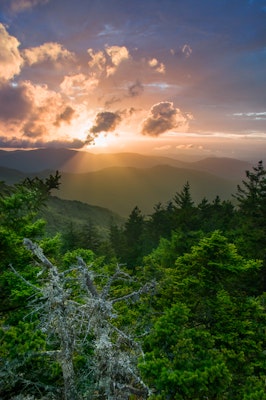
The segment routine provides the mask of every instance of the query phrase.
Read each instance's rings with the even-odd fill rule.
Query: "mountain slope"
[[[61,199],[55,196],[51,196],[48,201],[46,207],[42,209],[39,215],[47,221],[47,225],[46,229],[49,234],[55,234],[59,231],[62,232],[69,227],[70,223],[74,224],[74,226],[80,227],[87,223],[92,223],[103,237],[107,235],[111,223],[115,223],[119,225],[123,223],[124,219],[117,214],[105,208],[91,205],[75,200],[71,201]]]
[[[155,204],[160,202],[164,203],[172,199],[176,192],[182,190],[184,184],[189,181],[194,202],[200,202],[205,195],[209,200],[213,200],[217,194],[223,199],[228,199],[235,192],[237,183],[217,177],[206,172],[176,168],[166,165],[143,169],[137,168],[128,168],[117,167],[107,168],[103,170],[84,174],[75,174],[63,173],[61,187],[58,195],[65,199],[77,199],[81,201],[107,208],[123,216],[127,216],[137,204],[143,213],[147,214],[151,213]]]

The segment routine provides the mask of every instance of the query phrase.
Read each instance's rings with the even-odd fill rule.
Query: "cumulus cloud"
[[[175,108],[172,102],[161,102],[154,105],[153,106],[150,111],[147,119],[145,119],[142,125],[142,129],[141,133],[144,135],[154,136],[158,136],[163,133],[172,130],[179,130],[183,131],[187,130],[189,121],[192,117],[188,114],[182,113],[179,108]]]
[[[28,9],[30,9],[38,5],[42,5],[47,3],[51,0],[11,0],[11,2],[10,7],[11,11],[16,13],[24,11]]]
[[[41,145],[40,143],[45,140],[49,141],[55,137],[59,137],[64,133],[62,128],[60,134],[60,126],[63,124],[70,124],[77,115],[76,111],[72,105],[67,102],[65,98],[59,93],[49,89],[46,85],[35,85],[28,81],[26,81],[17,86],[7,84],[0,86],[0,135],[11,134],[14,136],[12,142],[23,140],[37,146],[36,141]],[[11,143],[8,139],[6,146]],[[16,144],[16,147],[21,147]]]
[[[19,74],[24,61],[20,54],[19,49],[20,42],[13,36],[9,35],[4,25],[0,23],[0,66],[1,64],[0,73],[0,81],[6,81],[12,79],[15,75]]]
[[[110,47],[106,47],[106,52],[109,56],[113,65],[116,66],[117,66],[123,61],[128,59],[129,57],[129,53],[126,47],[124,46],[112,46]]]
[[[114,131],[116,127],[121,121],[121,117],[119,112],[110,112],[104,111],[106,112],[101,112],[97,114],[95,121],[95,123],[91,129],[90,128],[90,133],[95,134],[97,134],[101,132],[110,132]]]
[[[54,42],[47,42],[40,46],[27,49],[24,50],[22,54],[26,62],[30,65],[43,62],[47,60],[53,61],[69,59],[74,59],[74,54],[64,48],[61,44]]]
[[[91,48],[87,50],[89,55],[91,59],[88,63],[89,67],[97,70],[100,72],[105,73],[107,77],[114,74],[117,70],[120,64],[124,61],[130,58],[129,52],[125,46],[106,46],[105,50],[96,52]]]
[[[136,82],[128,87],[128,92],[130,97],[134,97],[138,96],[142,94],[144,90],[144,87],[141,82],[137,80]]]

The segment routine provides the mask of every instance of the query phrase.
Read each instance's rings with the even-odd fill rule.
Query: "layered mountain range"
[[[190,183],[193,200],[197,203],[205,197],[211,201],[218,195],[223,199],[231,199],[231,195],[236,192],[237,184],[241,184],[241,180],[245,177],[245,171],[251,169],[252,165],[247,162],[229,158],[208,158],[191,162],[185,162],[173,158],[143,155],[132,153],[100,154],[64,149],[41,149],[25,151],[0,151],[0,180],[12,184],[22,180],[26,177],[36,176],[45,177],[57,169],[62,176],[60,190],[54,194],[62,199],[71,200],[77,200],[88,204],[106,208],[124,217],[128,215],[135,206],[139,207],[145,215],[151,213],[155,204],[159,202],[165,203],[171,200],[175,194],[181,190],[186,182]]]

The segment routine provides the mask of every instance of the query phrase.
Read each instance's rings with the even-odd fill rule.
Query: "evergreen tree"
[[[137,264],[141,262],[143,255],[143,244],[144,222],[144,218],[142,214],[140,209],[136,206],[132,211],[129,216],[125,224],[124,233],[126,248],[126,253],[121,260],[126,263],[128,267],[134,270]]]
[[[175,221],[175,228],[184,232],[193,231],[197,230],[198,228],[197,208],[195,207],[194,202],[191,195],[189,182],[186,182],[181,192],[177,192],[174,197],[174,201],[175,215],[174,217]]]
[[[266,171],[264,168],[263,163],[261,160],[256,167],[253,167],[253,171],[246,171],[246,180],[242,180],[242,186],[238,185],[236,195],[234,196],[238,202],[239,227],[238,236],[238,246],[243,254],[255,258],[262,259],[264,263],[264,267],[262,271],[260,282],[260,290],[265,291],[266,287]]]

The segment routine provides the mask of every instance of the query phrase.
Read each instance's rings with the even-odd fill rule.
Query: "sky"
[[[266,0],[75,0],[0,0],[0,148],[8,150],[50,147],[59,147],[98,152],[113,152],[130,151],[176,156],[181,155],[205,157],[211,155],[241,158],[262,158],[266,151]]]

